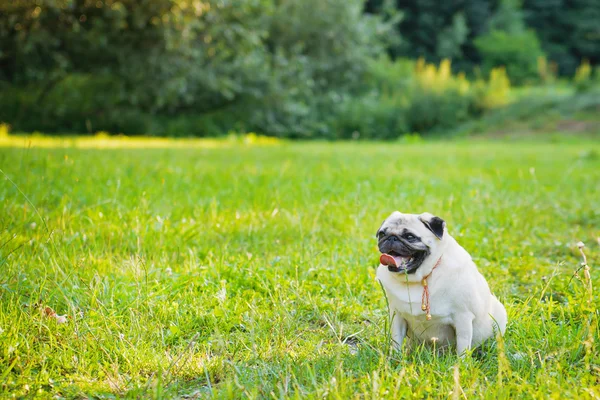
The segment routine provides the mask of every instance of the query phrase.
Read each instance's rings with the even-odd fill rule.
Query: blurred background
[[[130,135],[211,136],[251,132],[286,138],[375,139],[460,134],[489,130],[499,134],[510,128],[512,132],[552,131],[557,130],[598,133],[600,102],[600,0],[394,0],[16,0],[0,1],[0,120],[3,131],[69,134],[118,133]]]

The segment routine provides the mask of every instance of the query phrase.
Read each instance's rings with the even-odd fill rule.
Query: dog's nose
[[[395,242],[400,240],[399,239],[397,236],[393,235],[391,236],[390,236],[388,240],[391,242]]]

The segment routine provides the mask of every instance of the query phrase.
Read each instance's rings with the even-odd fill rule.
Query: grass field
[[[264,143],[259,139],[247,141],[94,140],[5,137],[0,140],[0,396],[54,398],[172,397],[195,398],[494,398],[599,398],[600,368],[598,325],[600,246],[600,142],[571,140],[560,143],[469,141],[410,143]],[[374,277],[378,256],[374,234],[384,218],[395,209],[407,212],[429,211],[446,219],[450,233],[471,253],[496,295],[508,307],[509,323],[504,339],[461,361],[452,353],[437,354],[423,348],[391,354],[387,339],[385,299]],[[583,240],[596,289],[591,305],[583,281],[573,276],[582,261],[575,243]],[[46,306],[67,317],[65,324],[47,313]]]

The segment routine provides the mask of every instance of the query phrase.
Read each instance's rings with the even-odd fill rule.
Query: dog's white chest
[[[388,299],[391,310],[396,316],[405,320],[407,324],[407,335],[422,342],[436,342],[441,346],[455,343],[455,331],[451,323],[451,317],[446,311],[444,305],[439,305],[431,304],[430,314],[434,317],[430,320],[426,320],[426,314],[421,307],[422,303],[421,298],[423,292],[422,287],[415,285],[410,286],[417,286],[404,291],[397,291],[393,293],[388,292]]]
[[[405,282],[399,279],[391,279],[392,274],[388,272],[386,267],[383,267],[378,270],[378,278],[383,285],[391,307],[395,310],[407,316],[424,316],[425,314],[421,307],[424,295],[423,286],[419,283],[411,282],[413,283]]]
[[[391,310],[395,313],[396,317],[403,318],[407,324],[407,335],[422,342],[435,342],[440,346],[442,346],[455,343],[455,331],[451,324],[451,318],[441,313],[436,312],[436,307],[432,304],[431,311],[433,317],[430,321],[426,319],[426,314],[421,308],[421,300],[414,301],[416,289],[405,292],[393,293],[388,293]],[[395,295],[402,293],[410,297],[412,301],[404,301]]]
[[[403,284],[393,288],[386,288],[386,292],[388,295],[388,300],[392,308],[405,316],[413,316],[417,317],[426,315],[421,308],[423,297],[423,286],[416,284],[407,285]]]
[[[452,325],[451,313],[448,304],[437,304],[434,297],[430,298],[430,312],[433,317],[430,321],[426,319],[426,312],[422,310],[422,306],[424,298],[424,287],[419,283],[407,283],[397,279],[385,279],[382,283],[384,286],[389,304],[390,310],[396,317],[403,318],[407,324],[407,335],[424,342],[436,342],[440,345],[451,344],[455,343],[455,331]],[[383,274],[387,273],[384,269]]]

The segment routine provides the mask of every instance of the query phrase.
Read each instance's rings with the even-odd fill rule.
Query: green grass
[[[599,396],[598,289],[590,306],[586,306],[584,285],[572,275],[582,262],[575,243],[584,240],[594,283],[599,287],[600,253],[600,143],[572,140],[563,143],[476,141],[397,143],[284,143],[265,145],[227,141],[136,141],[88,140],[3,137],[0,141],[0,352],[0,397],[83,398],[143,397],[228,398],[449,398],[455,387],[454,366],[459,365],[459,383],[466,398],[590,398]],[[423,348],[392,355],[387,340],[385,300],[374,275],[378,259],[374,234],[384,218],[395,209],[407,212],[429,211],[446,219],[449,230],[472,255],[495,293],[507,307],[510,321],[503,342],[488,344],[484,353],[459,361],[453,353],[437,354]],[[68,323],[59,324],[41,311],[46,306],[68,316]],[[587,321],[590,321],[596,346],[586,353]]]

